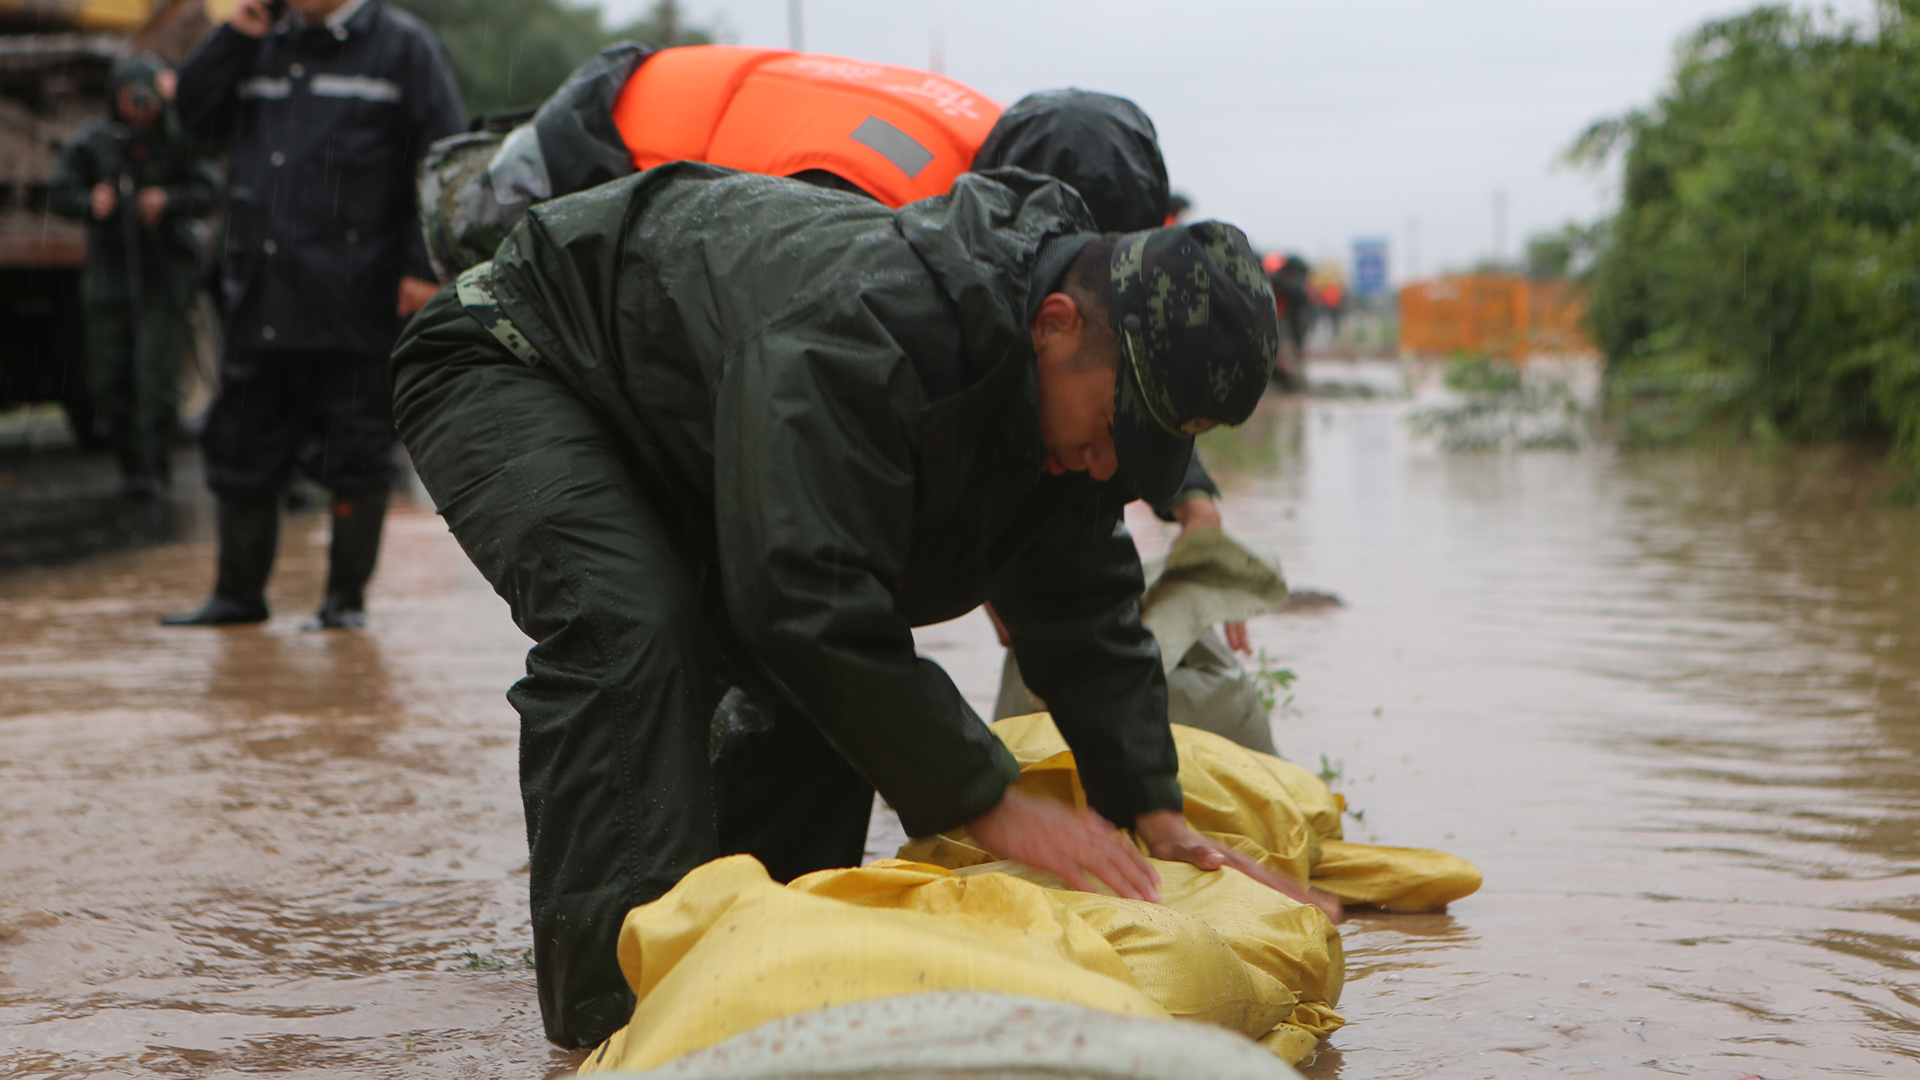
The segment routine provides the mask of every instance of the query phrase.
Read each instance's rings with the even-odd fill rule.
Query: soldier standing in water
[[[88,247],[81,287],[85,314],[84,354],[97,427],[117,457],[122,497],[152,499],[170,483],[169,452],[177,432],[180,397],[180,368],[187,309],[193,293],[200,247],[193,222],[213,209],[220,177],[209,163],[192,155],[164,91],[171,74],[157,59],[138,55],[117,63],[107,85],[109,115],[82,130],[65,147],[50,187],[54,212],[88,221]]]

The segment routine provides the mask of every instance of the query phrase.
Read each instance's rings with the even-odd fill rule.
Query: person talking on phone
[[[403,324],[436,290],[419,223],[414,181],[421,156],[433,141],[465,129],[465,114],[444,48],[425,24],[379,0],[236,0],[230,19],[205,37],[179,70],[175,100],[183,122],[200,133],[229,140],[231,160],[229,225],[223,273],[226,346],[219,389],[201,436],[207,482],[218,498],[218,565],[213,593],[199,609],[162,618],[170,626],[263,622],[269,615],[264,591],[277,547],[281,498],[297,461],[332,492],[332,530],[327,587],[310,629],[354,628],[364,625],[365,587],[374,567],[395,463],[387,357]]]

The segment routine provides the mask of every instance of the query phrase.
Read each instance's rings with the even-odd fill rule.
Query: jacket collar
[[[1095,233],[1083,232],[1064,235],[1050,235],[1042,241],[1029,284],[1024,310],[1024,318],[1029,325],[1037,315],[1046,295],[1057,291],[1067,272],[1080,253],[1099,236]]]
[[[324,18],[324,24],[329,29],[337,30],[343,28],[351,28],[350,23],[361,10],[369,5],[370,0],[346,0],[348,1]]]
[[[310,24],[297,13],[290,13],[279,22],[275,29],[276,34],[291,36],[311,33],[342,41],[368,32],[379,15],[380,3],[376,0],[349,0],[331,13],[320,24]]]

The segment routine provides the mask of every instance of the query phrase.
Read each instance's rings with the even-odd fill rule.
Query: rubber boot
[[[333,500],[328,579],[324,601],[318,612],[302,625],[304,630],[359,629],[365,626],[365,587],[375,567],[390,490],[386,485],[336,493]]]
[[[118,497],[131,501],[144,501],[158,498],[165,490],[166,484],[163,465],[152,456],[141,453],[138,447],[128,444],[115,448],[120,467],[121,477],[117,491]]]
[[[270,614],[263,594],[275,558],[280,520],[278,495],[246,500],[220,500],[216,517],[219,546],[216,583],[211,597],[196,611],[161,616],[162,626],[210,626],[264,622]]]

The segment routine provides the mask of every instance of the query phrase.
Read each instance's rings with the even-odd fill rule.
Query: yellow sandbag
[[[1098,893],[1071,892],[1058,877],[1012,862],[1000,861],[963,839],[937,837],[907,846],[952,862],[961,877],[1007,875],[1058,890],[1063,905],[1078,914],[1114,946],[1141,991],[1176,1018],[1208,1022],[1258,1039],[1290,1064],[1304,1060],[1322,1038],[1345,1024],[1336,1007],[1344,981],[1344,955],[1340,934],[1319,909],[1295,902],[1235,871],[1206,872],[1184,863],[1149,860],[1161,878],[1162,905],[1154,905]]]
[[[1295,1037],[1282,1053],[1290,1063],[1302,1060],[1319,1039],[1344,1023],[1333,1008],[1344,975],[1340,935],[1317,909],[1295,903],[1236,872],[1208,873],[1182,863],[1153,863],[1162,876],[1162,905],[1066,890],[1058,878],[1012,862],[992,862],[972,867],[953,879],[924,864],[888,860],[859,870],[831,870],[799,878],[790,886],[862,904],[948,913],[960,886],[969,898],[990,887],[1022,893],[1034,883],[1045,886],[1056,904],[1080,917],[1115,950],[1139,990],[1175,1018],[1207,1022],[1259,1039],[1287,1026]]]
[[[1437,910],[1478,890],[1483,878],[1475,866],[1463,858],[1436,850],[1354,844],[1336,840],[1322,840],[1320,860],[1315,864],[1310,884],[1334,894],[1347,904],[1368,904],[1394,912],[1421,912]]]
[[[1120,955],[1054,892],[999,874],[964,880],[937,868],[896,864],[811,875],[789,888],[775,883],[752,857],[735,855],[699,867],[658,900],[629,911],[619,938],[619,961],[638,1001],[630,1023],[603,1043],[580,1068],[585,1072],[649,1069],[777,1018],[834,1005],[937,990],[991,991],[1072,1003],[1122,1014],[1163,1018],[1168,1014],[1136,988]]]
[[[1471,863],[1441,851],[1344,843],[1341,823],[1344,801],[1316,776],[1289,761],[1248,750],[1223,737],[1182,725],[1171,725],[1180,758],[1179,778],[1185,794],[1184,813],[1193,828],[1269,867],[1356,904],[1370,904],[1392,911],[1430,911],[1477,891],[1482,879]],[[1022,766],[1021,791],[1086,807],[1072,756],[1047,713],[999,720],[992,727]],[[939,837],[913,841],[901,849],[900,856],[954,868],[984,861],[984,852],[970,857],[964,829],[947,835],[962,842],[951,848]]]

